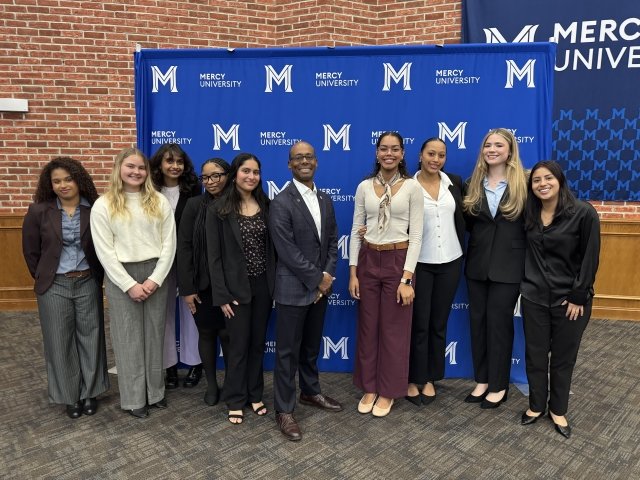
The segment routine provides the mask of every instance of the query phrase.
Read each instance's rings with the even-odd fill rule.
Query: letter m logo
[[[539,26],[540,25],[525,25],[523,28],[513,40],[512,43],[528,43],[535,42],[535,33]],[[486,43],[509,43],[501,33],[494,27],[489,28],[484,28],[483,30],[485,34]]]
[[[178,92],[177,85],[177,66],[172,66],[168,69],[166,73],[162,73],[157,66],[151,66],[152,72],[152,93],[158,93],[159,83],[163,85],[170,84],[170,90],[173,94]]]
[[[342,140],[342,145],[343,151],[350,151],[349,138],[351,124],[344,124],[338,132],[334,131],[330,124],[323,124],[324,134],[324,140],[323,151],[330,151],[331,140],[332,141],[337,144]]]
[[[214,143],[213,150],[221,150],[221,142],[230,143],[231,141],[233,150],[240,150],[239,143],[239,124],[235,124],[227,131],[223,130],[219,124],[212,124],[214,136]]]
[[[284,88],[285,92],[289,93],[293,92],[292,87],[292,69],[293,65],[285,65],[283,69],[279,73],[270,65],[265,65],[266,75],[266,82],[265,93],[273,93],[273,82],[279,85],[284,81]]]
[[[527,88],[535,88],[534,77],[534,68],[536,60],[531,58],[522,68],[518,67],[514,60],[506,60],[507,68],[507,75],[505,88],[513,88],[514,84],[514,76],[519,80],[523,80],[526,76],[527,80]]]
[[[466,126],[468,122],[460,122],[452,132],[449,128],[445,122],[438,122],[438,137],[442,139],[447,139],[453,143],[457,138],[458,145],[458,149],[466,149],[465,142],[465,134]]]
[[[445,358],[449,357],[449,364],[452,365],[457,365],[456,356],[456,354],[457,342],[450,342],[447,346],[445,352]]]
[[[268,181],[267,182],[268,192],[268,196],[270,200],[272,200],[283,190],[289,185],[290,181],[288,181],[280,188],[274,181],[270,180]]]
[[[349,360],[347,347],[348,341],[348,337],[342,337],[337,343],[333,343],[330,337],[326,336],[323,336],[323,359],[329,359],[331,352],[338,354],[339,352],[341,360]]]
[[[411,91],[410,80],[410,72],[412,64],[411,62],[405,62],[398,72],[396,71],[390,63],[383,63],[384,69],[384,83],[382,91],[389,91],[391,87],[391,83],[392,79],[395,83],[399,83],[402,79],[403,85],[403,90],[407,91]]]
[[[349,246],[350,236],[348,235],[343,235],[339,238],[338,243],[338,249],[340,253],[341,259],[345,259],[345,260],[349,258],[348,254],[349,250]]]

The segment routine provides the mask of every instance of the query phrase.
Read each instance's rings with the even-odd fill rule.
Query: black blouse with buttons
[[[524,298],[537,304],[551,307],[561,305],[564,299],[576,305],[583,305],[594,295],[593,286],[599,261],[600,241],[600,226],[597,212],[588,202],[576,201],[574,216],[561,215],[553,219],[549,226],[539,226],[526,232],[527,242],[524,279],[521,284],[521,293]]]

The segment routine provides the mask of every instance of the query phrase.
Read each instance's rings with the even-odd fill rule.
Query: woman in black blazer
[[[198,348],[207,381],[207,387],[204,398],[205,403],[212,406],[218,403],[219,393],[216,377],[217,340],[219,337],[225,360],[228,353],[228,337],[225,327],[225,320],[221,309],[213,305],[211,283],[208,267],[205,224],[208,209],[220,195],[225,187],[230,170],[229,164],[221,158],[210,158],[203,163],[200,178],[206,193],[188,200],[184,209],[180,223],[177,240],[177,272],[179,293],[192,314],[198,329]]]
[[[196,329],[193,317],[187,308],[182,308],[181,299],[176,300],[177,285],[176,262],[166,279],[168,283],[167,308],[163,354],[163,365],[166,369],[165,384],[166,389],[176,389],[179,383],[177,365],[179,360],[191,366],[183,383],[184,387],[194,387],[198,384],[202,374],[202,365],[198,350],[198,340],[194,334]],[[179,227],[182,213],[189,198],[200,195],[202,191],[201,185],[198,181],[192,161],[183,149],[178,144],[164,144],[150,159],[151,176],[155,186],[169,201],[174,212],[177,230]],[[180,331],[180,359],[176,345],[176,305],[179,305]]]
[[[428,405],[436,398],[435,381],[444,378],[447,322],[461,274],[465,225],[462,210],[462,180],[458,175],[441,172],[446,160],[446,145],[441,139],[433,137],[426,140],[421,147],[419,159],[419,170],[414,177],[422,187],[424,202],[424,217],[422,243],[415,274],[415,297],[412,321],[408,392],[406,398],[416,405]]]
[[[266,415],[267,409],[262,401],[263,389],[263,367],[264,345],[268,320],[271,311],[275,272],[275,253],[267,227],[268,199],[262,188],[260,162],[253,154],[241,153],[234,158],[227,187],[221,198],[211,207],[206,219],[206,233],[209,267],[212,289],[213,304],[220,307],[226,319],[229,344],[226,366],[227,376],[225,380],[224,399],[229,409],[228,420],[235,425],[243,422],[243,406],[250,404],[256,415]]]
[[[102,283],[104,271],[96,255],[89,226],[91,208],[98,195],[91,177],[79,162],[67,157],[59,157],[48,163],[41,172],[34,200],[24,219],[22,231],[23,254],[29,270],[34,279],[48,375],[48,396],[51,403],[66,404],[66,414],[74,420],[83,414],[92,415],[97,411],[97,396],[109,389],[109,379],[107,374],[104,329]]]
[[[491,130],[484,137],[473,174],[468,181],[464,201],[465,217],[470,234],[467,251],[465,271],[468,287],[472,354],[476,387],[464,400],[469,403],[480,403],[482,408],[495,408],[507,400],[513,341],[513,315],[524,270],[525,239],[522,215],[526,198],[526,176],[520,159],[517,141],[511,132],[502,128]]]

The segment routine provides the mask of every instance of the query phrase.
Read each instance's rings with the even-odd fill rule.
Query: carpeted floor
[[[556,433],[549,418],[523,428],[519,423],[520,414],[527,406],[527,399],[512,386],[508,402],[492,412],[461,401],[473,384],[468,380],[447,380],[437,383],[438,399],[427,407],[417,408],[402,398],[388,417],[381,419],[359,415],[355,410],[359,395],[348,374],[321,374],[323,391],[345,403],[345,411],[333,414],[302,405],[295,411],[304,435],[302,442],[288,442],[276,428],[272,411],[265,419],[248,411],[243,425],[235,426],[227,422],[223,405],[209,407],[203,403],[204,381],[195,388],[168,391],[169,409],[152,411],[147,420],[136,420],[120,411],[117,378],[111,375],[112,389],[101,398],[98,414],[72,421],[63,412],[63,406],[48,406],[40,327],[35,312],[0,312],[0,478],[101,479],[201,479],[272,479],[413,479],[630,479],[640,477],[640,322],[593,320],[586,330],[575,374],[569,416],[574,435],[568,441]],[[268,406],[272,405],[272,375],[267,372],[265,397]],[[113,365],[113,355],[109,347],[109,364]]]

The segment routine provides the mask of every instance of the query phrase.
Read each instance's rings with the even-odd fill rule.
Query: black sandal
[[[262,404],[254,408],[252,404],[251,407],[254,413],[259,416],[263,416],[267,415],[268,411],[268,410],[264,403],[263,402],[259,402]],[[258,413],[262,411],[265,411],[262,413]]]
[[[243,413],[237,414],[228,413],[228,419],[231,424],[235,425],[239,425],[243,423],[244,416]],[[230,421],[233,419],[238,419],[241,421],[236,422]]]

